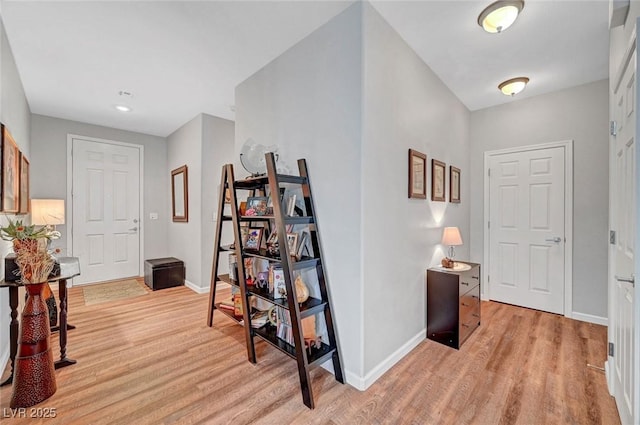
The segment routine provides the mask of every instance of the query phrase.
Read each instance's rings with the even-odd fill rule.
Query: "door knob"
[[[129,231],[136,231],[139,229],[136,227],[132,227],[134,228],[130,228]]]
[[[563,240],[562,239],[561,237],[552,237],[554,238],[545,239],[546,242],[553,243],[559,243]]]

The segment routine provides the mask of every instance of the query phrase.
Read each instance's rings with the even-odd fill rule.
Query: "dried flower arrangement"
[[[21,220],[13,221],[8,218],[9,224],[5,227],[0,227],[0,239],[12,242],[14,251],[16,254],[16,262],[20,268],[21,280],[23,284],[46,282],[55,264],[55,260],[48,249],[48,242],[53,239],[60,238],[60,233],[54,230],[49,226],[24,225]]]

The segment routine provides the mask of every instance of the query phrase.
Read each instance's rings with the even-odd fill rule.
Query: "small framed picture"
[[[287,233],[287,239],[289,251],[290,255],[294,255],[295,256],[298,243],[298,234],[296,233]]]
[[[460,169],[450,165],[450,193],[449,199],[451,203],[460,203]]]
[[[426,155],[412,149],[409,149],[409,170],[408,174],[409,184],[408,197],[413,198],[426,199],[426,177],[427,159]]]
[[[29,192],[30,188],[29,173],[29,161],[23,153],[20,153],[20,179],[19,202],[19,214],[26,214],[30,212],[30,197]]]
[[[6,126],[1,125],[2,134],[1,137],[1,160],[2,164],[0,181],[3,183],[0,191],[2,195],[0,201],[0,211],[7,213],[19,213],[19,192],[20,186],[19,175],[20,157],[19,159],[20,152],[16,143]]]
[[[262,238],[264,228],[249,228],[246,237],[243,241],[243,245],[246,250],[257,251],[260,249]]]
[[[269,236],[267,240],[266,241],[266,245],[267,251],[270,255],[274,255],[278,254],[279,243],[278,242],[277,232],[275,229]]]
[[[446,163],[433,159],[432,160],[432,182],[431,201],[445,201],[445,187],[446,175],[445,177]]]
[[[247,200],[246,209],[244,215],[247,216],[262,216],[267,214],[268,197],[249,197]]]

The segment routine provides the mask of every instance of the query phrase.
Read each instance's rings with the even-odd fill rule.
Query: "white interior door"
[[[565,270],[564,247],[565,243],[565,147],[550,147],[503,154],[491,155],[489,161],[489,286],[489,296],[493,300],[560,314],[564,314]]]
[[[633,417],[634,395],[636,378],[634,378],[634,327],[634,257],[636,238],[636,168],[637,158],[635,142],[636,128],[636,56],[635,51],[626,65],[619,83],[612,94],[615,106],[611,112],[612,118],[617,124],[617,134],[611,137],[610,149],[611,163],[610,178],[611,182],[610,209],[611,228],[615,233],[614,243],[610,245],[610,314],[609,339],[614,345],[614,356],[609,358],[609,365],[613,364],[612,377],[612,392],[615,398],[622,424],[637,423],[638,419]]]
[[[140,275],[140,152],[138,148],[117,144],[112,144],[74,138],[72,142],[73,174],[72,180],[73,228],[72,244],[73,255],[79,258],[81,269],[81,276],[73,280],[76,284],[104,281]]]

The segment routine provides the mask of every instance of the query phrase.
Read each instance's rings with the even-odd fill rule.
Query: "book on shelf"
[[[262,327],[268,323],[269,321],[269,311],[267,310],[258,310],[252,314],[251,320],[251,324],[253,328],[258,328]]]

